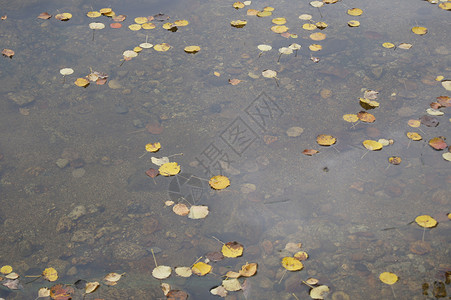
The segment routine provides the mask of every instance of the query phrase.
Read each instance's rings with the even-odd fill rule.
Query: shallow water
[[[246,291],[230,292],[228,299],[307,299],[310,288],[300,282],[314,276],[330,288],[329,299],[345,293],[353,299],[391,299],[394,291],[399,299],[426,299],[421,288],[425,282],[431,286],[425,293],[439,295],[432,283],[445,281],[446,272],[450,272],[449,247],[450,163],[426,143],[435,136],[450,138],[450,110],[444,107],[437,127],[410,128],[407,121],[421,117],[436,97],[450,95],[435,78],[440,75],[450,78],[449,13],[425,1],[340,2],[317,9],[307,3],[275,2],[255,3],[237,10],[224,1],[134,1],[108,3],[117,14],[128,15],[121,29],[110,29],[111,18],[88,19],[86,12],[103,8],[103,4],[82,1],[62,3],[54,1],[1,3],[2,12],[8,19],[0,21],[3,47],[16,51],[12,59],[2,56],[0,72],[1,116],[0,157],[0,213],[2,265],[10,265],[20,275],[21,290],[0,289],[0,296],[6,299],[35,299],[38,289],[60,283],[73,283],[79,279],[99,282],[110,272],[127,273],[113,288],[102,285],[89,297],[109,299],[165,299],[159,283],[168,282],[172,288],[186,291],[192,299],[217,299],[210,292],[229,270],[239,271],[246,262],[258,263],[258,274],[246,279]],[[237,241],[244,246],[243,256],[210,263],[214,271],[202,277],[180,278],[173,273],[166,281],[151,277],[155,264],[151,248],[159,265],[189,266],[222,247],[221,242]],[[376,116],[375,123],[346,123],[341,116],[363,110],[358,100],[366,89],[379,91],[380,108],[367,111]],[[158,21],[154,30],[129,31],[135,17],[154,15],[161,12],[170,16],[169,22],[186,18],[190,24],[172,32],[163,29]],[[165,204],[166,200],[210,207],[207,218],[195,220],[175,215]],[[287,243],[300,243],[309,256],[300,272],[284,272],[281,259],[294,253],[286,248]],[[144,171],[159,167],[150,162],[150,158],[168,156],[182,167],[177,176],[149,178]],[[306,13],[328,24],[325,41],[313,42],[297,16]],[[146,41],[153,44],[166,42],[173,47],[165,53],[146,48],[130,61],[123,61],[122,53]],[[108,84],[77,87],[73,81],[93,71],[108,73]],[[286,17],[290,33],[298,34],[298,38],[286,38],[269,30],[275,17]],[[230,178],[232,184],[222,192],[210,189],[207,179],[220,173]],[[51,283],[42,278],[30,284],[26,275],[39,275],[47,266],[57,269],[60,279]],[[367,151],[362,144],[365,139],[394,139],[394,144],[377,151]],[[440,222],[436,228],[424,230],[411,221],[426,213]],[[68,22],[35,19],[43,11],[53,14],[69,11],[73,16]],[[380,272],[395,272],[401,279],[391,288],[379,281]],[[269,5],[275,8],[272,17],[245,16],[248,8],[260,10]],[[316,144],[318,134],[331,134],[338,140],[329,148]],[[294,43],[303,45],[297,54],[279,56],[278,49]],[[382,42],[414,44],[410,50],[382,48]],[[145,144],[161,142],[159,153],[145,153]],[[87,24],[94,21],[106,23],[106,28],[92,33]],[[429,32],[421,37],[410,32],[413,26],[427,26]],[[304,128],[300,137],[289,137],[285,131],[294,126]],[[405,133],[417,130],[424,140],[410,142]],[[190,55],[182,50],[187,45],[200,45],[200,52]],[[260,75],[265,68],[278,71],[277,80]],[[352,7],[364,9],[362,16],[352,17],[345,12]],[[232,28],[229,21],[247,19],[245,28]],[[270,44],[274,49],[259,56],[258,44]],[[63,78],[58,70],[70,66],[76,72]],[[307,47],[314,42],[324,46],[322,51],[312,52]],[[402,157],[401,165],[389,165],[391,155]],[[321,151],[312,157],[301,154],[304,148]],[[349,28],[346,23],[356,18],[361,27]],[[236,85],[230,85],[228,79],[242,80]],[[75,298],[83,294],[78,289]]]

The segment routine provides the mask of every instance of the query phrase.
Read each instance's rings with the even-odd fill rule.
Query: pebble
[[[74,221],[78,219],[84,215],[86,214],[86,207],[82,205],[78,205],[80,206],[76,206],[68,215],[69,218]]]
[[[116,113],[120,114],[124,114],[128,113],[129,110],[127,106],[126,105],[121,103],[122,104],[117,104],[115,105],[115,109]]]
[[[61,169],[62,169],[66,167],[69,163],[69,160],[68,159],[60,158],[58,160],[57,158],[56,165]]]
[[[289,128],[286,132],[286,134],[290,137],[297,137],[301,135],[303,133],[304,129],[300,127],[293,127]]]
[[[87,171],[83,168],[77,168],[72,171],[72,176],[75,178],[79,178],[83,177],[86,172]]]

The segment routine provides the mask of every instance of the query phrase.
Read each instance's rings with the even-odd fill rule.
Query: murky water
[[[256,3],[236,10],[229,1],[144,1],[108,2],[116,14],[128,15],[121,29],[110,29],[111,17],[87,18],[86,12],[103,8],[104,3],[45,1],[0,2],[1,14],[8,17],[0,22],[3,48],[15,50],[13,58],[0,58],[1,129],[0,144],[0,187],[1,265],[11,265],[20,276],[21,289],[1,288],[0,297],[7,299],[34,299],[41,287],[72,283],[80,279],[100,282],[109,272],[126,273],[113,288],[102,284],[88,299],[165,299],[159,283],[169,283],[172,289],[187,291],[191,299],[216,299],[209,290],[220,285],[227,271],[239,271],[246,262],[259,264],[256,276],[238,279],[246,291],[230,292],[226,299],[308,299],[310,288],[300,282],[312,276],[331,289],[327,299],[422,299],[450,291],[448,278],[451,267],[449,248],[450,164],[441,157],[446,150],[436,151],[426,143],[437,135],[450,139],[450,110],[444,106],[437,127],[410,128],[407,121],[421,118],[437,96],[450,96],[435,77],[450,78],[449,12],[425,1],[339,2],[316,9],[308,3],[283,1]],[[151,275],[155,265],[151,248],[159,265],[190,266],[210,252],[221,251],[222,243],[236,241],[244,246],[243,256],[210,263],[214,268],[210,274],[185,278],[173,275],[160,281]],[[347,123],[341,116],[364,110],[358,100],[368,88],[379,92],[380,107],[368,111],[376,117],[375,123]],[[161,28],[163,22],[154,21],[156,29],[135,31],[127,29],[136,17],[152,16],[161,12],[170,16],[169,22],[186,18],[190,24],[173,32]],[[182,166],[180,175],[150,178],[144,172],[155,166],[150,157],[168,157]],[[299,242],[309,255],[301,271],[285,272],[281,264],[281,258],[295,254],[286,244]],[[202,220],[175,215],[165,201],[209,206],[209,215]],[[312,23],[327,22],[326,40],[314,42],[308,37],[313,31],[302,30],[301,14],[312,14]],[[137,57],[124,62],[122,53],[146,41],[153,44],[168,43],[172,48],[164,53],[144,48]],[[96,71],[108,74],[108,84],[77,87],[73,81]],[[274,17],[286,17],[288,30],[298,38],[287,38],[270,31]],[[230,178],[232,184],[222,192],[210,189],[207,179],[220,173]],[[394,144],[369,153],[361,144],[365,139],[394,139]],[[48,266],[57,269],[60,278],[54,283],[40,278],[30,284],[27,275],[40,275]],[[440,224],[425,231],[412,221],[419,215],[432,215]],[[45,10],[52,15],[69,11],[73,17],[68,21],[36,19]],[[379,281],[379,274],[387,271],[397,274],[400,280],[391,287]],[[248,8],[261,11],[267,5],[275,8],[271,17],[245,16]],[[329,147],[317,145],[316,136],[327,133],[337,138],[337,143]],[[296,42],[302,46],[296,54],[279,56],[278,49]],[[384,42],[413,44],[410,50],[382,48]],[[163,146],[157,154],[145,153],[145,144],[159,142]],[[427,26],[429,32],[422,36],[411,33],[412,26]],[[410,141],[405,134],[411,130],[422,134],[423,141]],[[92,33],[89,22],[105,22],[106,28]],[[300,127],[304,130],[297,138],[286,135],[290,127]],[[194,55],[182,51],[188,45],[199,45],[202,49]],[[345,12],[354,6],[364,10],[362,16],[350,16]],[[270,44],[274,49],[259,56],[258,44]],[[244,28],[230,27],[230,21],[242,19],[248,22]],[[266,69],[278,71],[277,80],[260,75]],[[390,165],[387,158],[401,156],[401,165]],[[58,70],[73,67],[74,74],[63,77]],[[324,46],[320,52],[310,51],[308,46],[314,43]],[[302,155],[304,149],[320,150],[313,156]],[[348,27],[349,20],[360,20],[360,27]],[[77,290],[73,299],[82,298],[83,290]],[[229,78],[242,80],[236,85],[229,84]]]

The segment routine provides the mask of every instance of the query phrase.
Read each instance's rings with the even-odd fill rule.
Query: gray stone
[[[148,253],[145,248],[137,244],[132,243],[124,241],[116,245],[113,250],[113,256],[115,259],[126,260],[132,261],[141,259],[143,257]]]
[[[85,206],[81,205],[77,206],[68,214],[69,219],[74,220],[74,221],[78,219],[84,215],[86,214],[86,210]]]
[[[8,95],[11,100],[15,103],[21,107],[28,105],[34,102],[35,100],[34,96],[30,95],[22,94],[17,94],[9,93]]]
[[[64,158],[60,158],[56,161],[56,165],[61,169],[65,168],[69,163],[69,160]]]
[[[73,235],[71,238],[71,240],[72,242],[81,243],[93,244],[95,239],[93,233],[92,233],[88,230],[77,230]]]

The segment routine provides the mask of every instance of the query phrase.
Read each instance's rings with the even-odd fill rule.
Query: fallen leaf
[[[284,257],[282,260],[282,265],[286,270],[293,271],[298,271],[302,269],[303,267],[303,266],[302,262],[297,259],[293,257]]]
[[[208,214],[209,213],[208,206],[196,205],[194,205],[190,207],[190,211],[188,215],[188,218],[193,219],[200,219],[205,218]]]
[[[318,151],[314,149],[306,149],[301,152],[305,155],[311,156],[319,152],[320,151]]]
[[[433,137],[429,142],[429,144],[433,149],[438,150],[442,150],[448,147],[443,137]]]
[[[320,135],[318,135],[316,141],[317,139],[317,143],[322,146],[330,146],[336,143],[336,138],[330,135],[322,134]]]
[[[203,276],[207,274],[212,270],[212,266],[207,264],[203,262],[199,262],[195,264],[194,264],[191,269],[193,273],[199,276]]]
[[[235,241],[234,241],[224,244],[221,251],[224,256],[226,257],[233,258],[241,256],[243,252],[244,248],[241,244]]]
[[[44,12],[40,14],[37,18],[42,19],[48,19],[52,17],[52,15],[48,14],[50,13]]]
[[[180,171],[180,166],[175,162],[168,162],[170,163],[166,163],[160,166],[159,171],[159,173],[163,176],[170,176],[178,174]]]
[[[239,84],[242,80],[241,80],[234,78],[236,79],[229,79],[228,81],[231,85],[235,85]]]
[[[158,279],[164,279],[168,278],[171,274],[172,270],[172,268],[168,266],[160,265],[162,266],[158,266],[152,270],[152,276]]]
[[[218,176],[213,176],[209,181],[210,186],[214,189],[219,190],[224,189],[230,185],[230,181],[226,176],[220,175],[216,175]]]
[[[51,268],[47,268],[42,272],[42,276],[47,280],[51,282],[56,281],[58,278],[58,274],[56,270],[54,268],[50,267]]]
[[[389,272],[384,272],[380,274],[379,279],[384,283],[391,285],[397,282],[398,280],[398,276],[396,274]]]
[[[324,285],[320,285],[320,286],[312,288],[309,295],[313,299],[323,299],[328,295],[330,290],[328,286]]]

